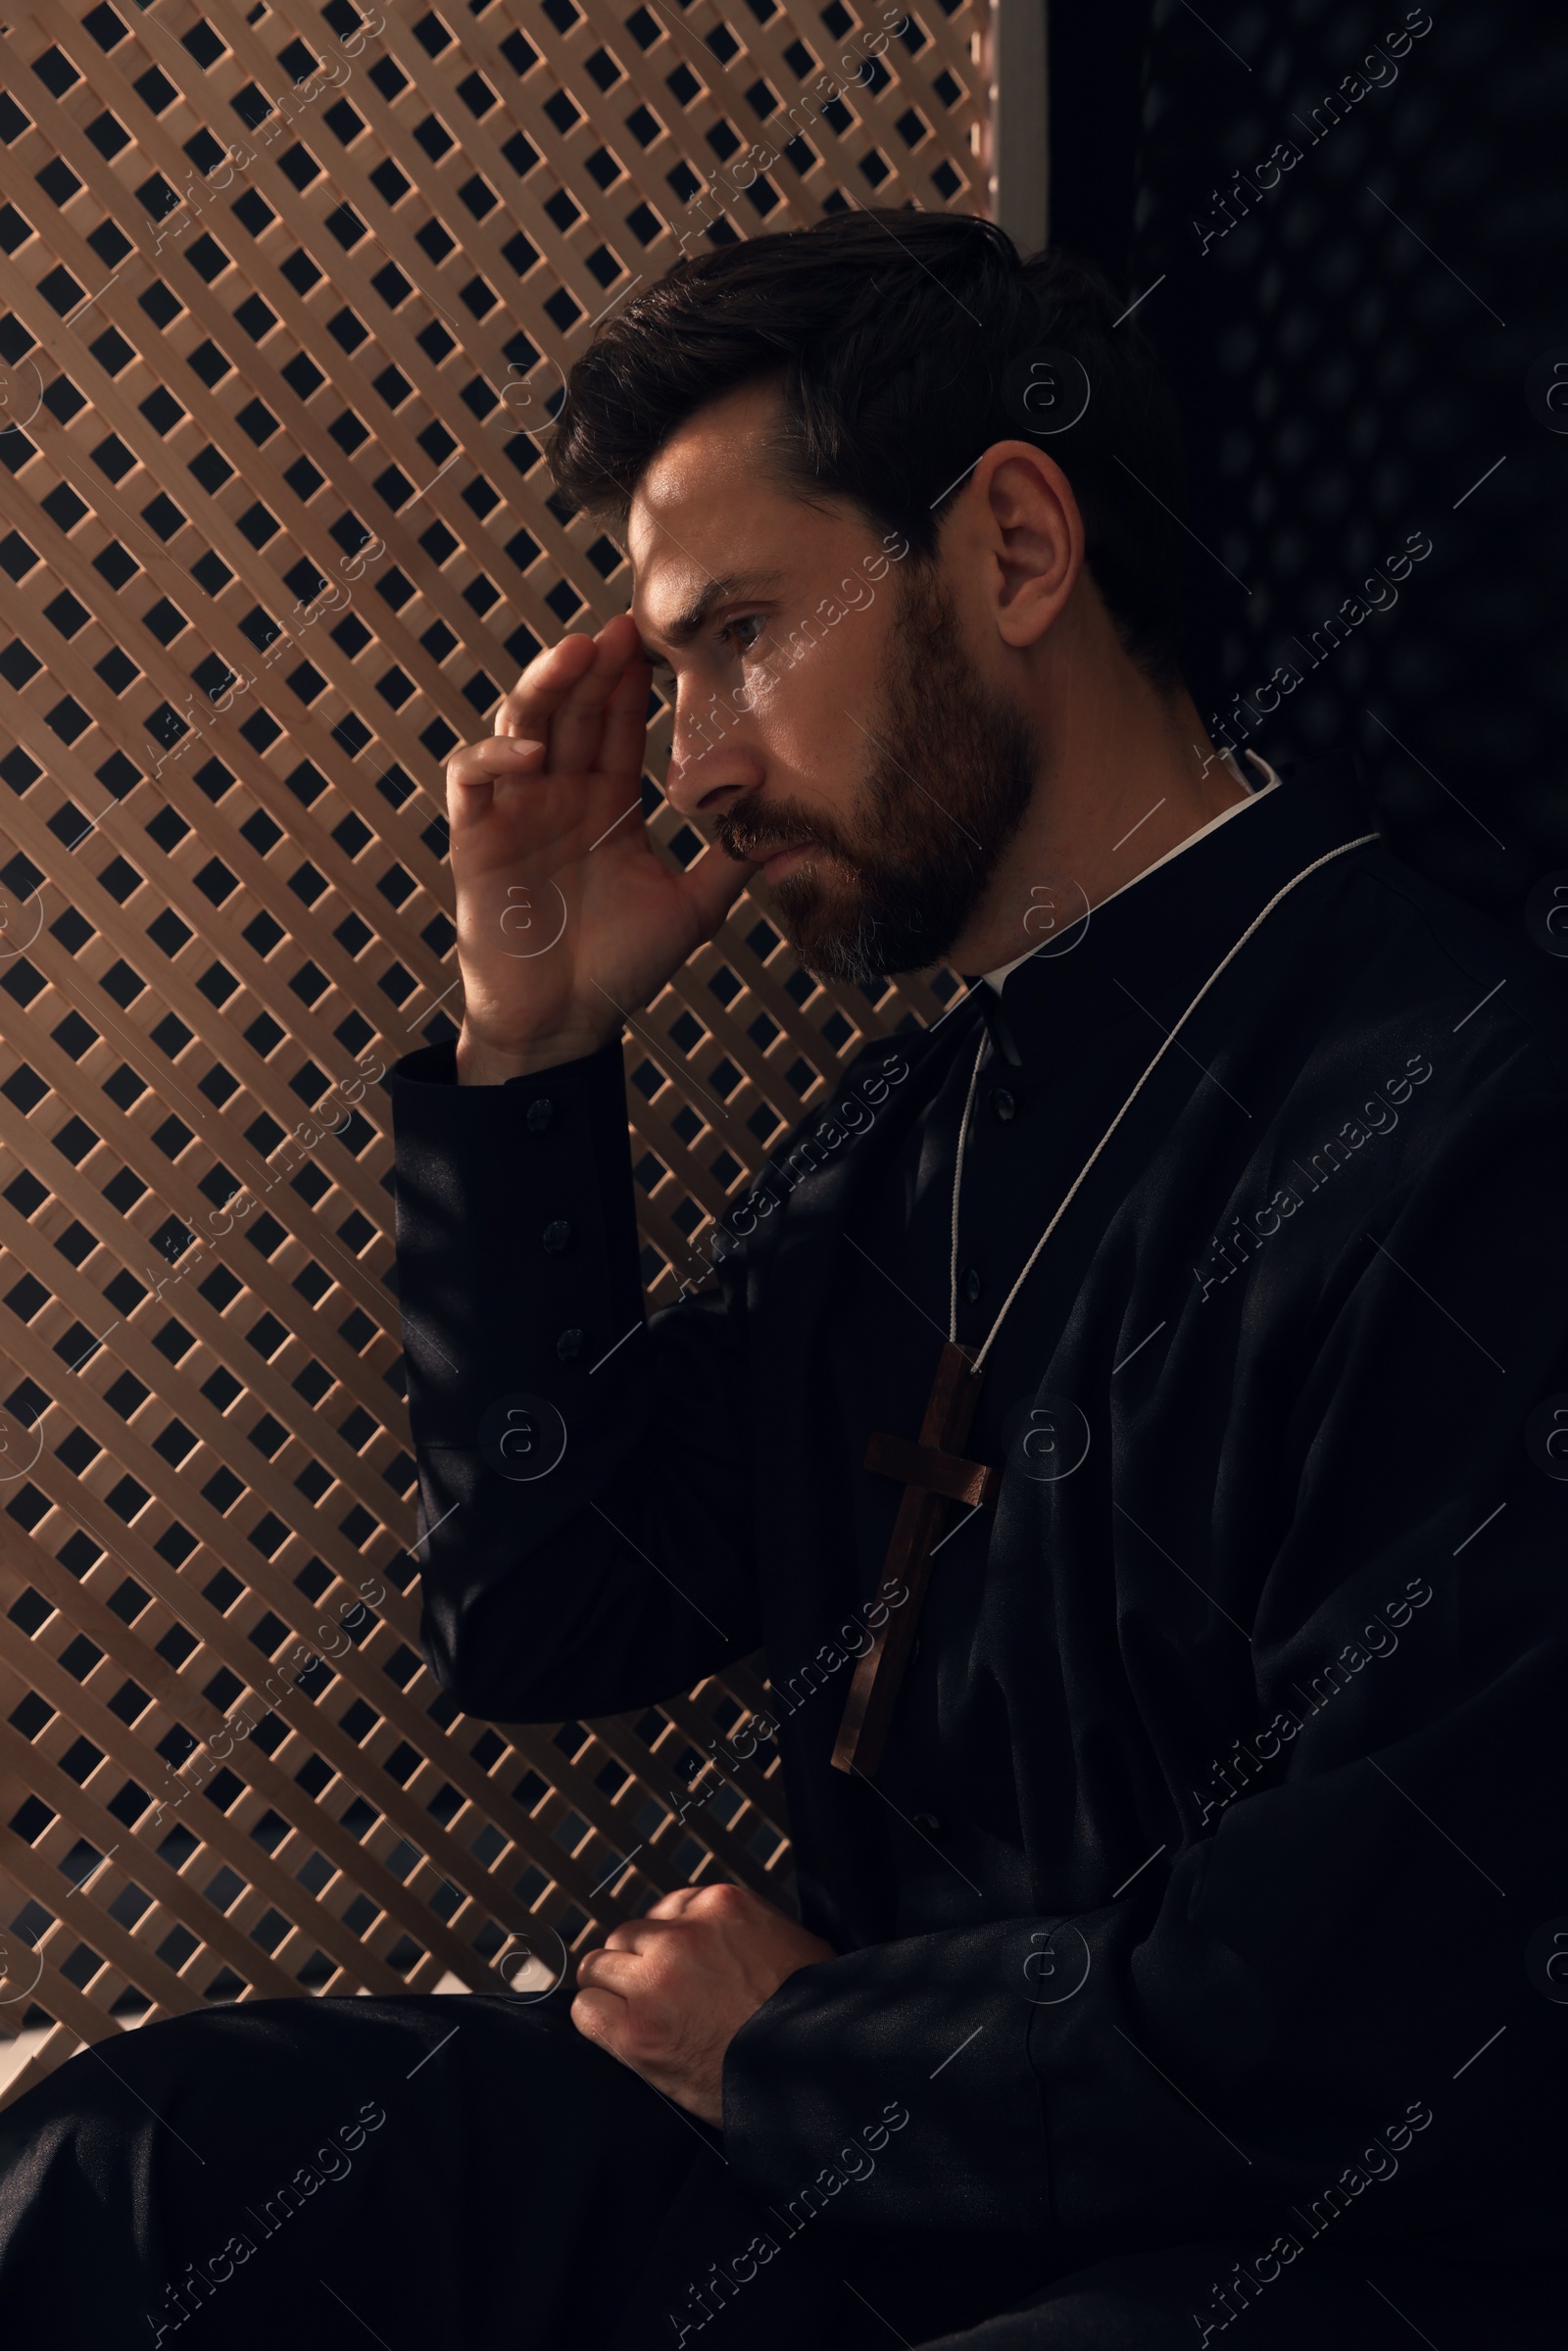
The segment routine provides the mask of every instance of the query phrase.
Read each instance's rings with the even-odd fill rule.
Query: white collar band
[[[1098,904],[1106,905],[1193,847],[1226,822],[1278,788],[1281,779],[1270,764],[1250,749],[1246,754],[1263,780],[1254,783],[1240,765],[1232,751],[1220,754],[1220,762],[1249,797],[1232,805],[1154,860]],[[982,976],[985,982],[999,992],[1009,973],[1040,952],[1033,948]]]

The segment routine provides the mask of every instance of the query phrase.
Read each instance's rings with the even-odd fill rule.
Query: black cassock
[[[708,1286],[643,1324],[620,1048],[498,1089],[456,1088],[449,1046],[414,1054],[394,1072],[402,1301],[423,1495],[425,1641],[463,1708],[505,1721],[595,1716],[654,1702],[761,1646],[769,1666],[805,1920],[842,1954],[788,1981],[730,2046],[721,2151],[578,2044],[583,2084],[631,2104],[646,2134],[622,2187],[656,2205],[631,2333],[521,2331],[522,2342],[918,2342],[972,2327],[976,2346],[1359,2343],[1552,2344],[1568,2314],[1568,1141],[1563,1032],[1536,957],[1372,845],[1330,856],[1371,828],[1347,765],[1327,761],[1258,798],[936,1024],[869,1047],[724,1221]],[[1241,950],[1164,1053],[1028,1276],[990,1352],[966,1457],[1005,1467],[995,1512],[952,1510],[876,1781],[833,1770],[831,1749],[900,1498],[861,1463],[873,1431],[913,1439],[948,1323],[955,1148],[979,1054],[957,1226],[957,1339],[979,1346],[1045,1226],[1192,998],[1277,892],[1321,858]],[[552,1432],[565,1449],[549,1474],[518,1481],[496,1446],[510,1409]],[[620,2223],[580,2189],[564,2296],[618,2245]],[[545,2125],[527,2071],[496,2026],[496,2093],[522,2144]],[[501,2002],[407,2004],[473,2015],[469,2062]]]

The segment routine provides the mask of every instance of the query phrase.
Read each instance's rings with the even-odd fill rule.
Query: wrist
[[[485,1037],[466,1020],[455,1045],[455,1063],[458,1082],[464,1085],[499,1085],[519,1077],[543,1072],[596,1054],[620,1034],[618,1018],[600,1031],[580,1029],[501,1044]]]
[[[580,1056],[582,1049],[567,1042],[547,1039],[512,1048],[502,1048],[473,1035],[466,1025],[459,1036],[455,1050],[456,1072],[459,1085],[498,1085],[554,1067]]]

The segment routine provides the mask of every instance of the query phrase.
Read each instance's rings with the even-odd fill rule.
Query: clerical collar
[[[1233,804],[1098,903],[1096,912],[1188,851],[1217,829],[1278,788],[1281,780],[1275,770],[1252,750],[1246,753],[1262,781],[1256,781],[1243,769],[1232,751],[1228,750],[1221,754],[1219,762],[1249,797]],[[1009,973],[1031,959],[1038,950],[1032,949],[982,976],[984,983],[999,994]]]
[[[1026,1083],[1051,1083],[1134,1006],[1158,1021],[1172,1020],[1216,958],[1276,890],[1307,861],[1371,829],[1374,822],[1352,755],[1339,754],[1312,762],[1255,791],[1099,906],[1060,941],[1049,941],[985,983],[974,977],[966,997],[989,1030],[994,1051]],[[1263,802],[1245,826],[1226,819]]]

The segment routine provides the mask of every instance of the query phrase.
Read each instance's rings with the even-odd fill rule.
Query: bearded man
[[[218,2244],[318,2129],[371,2098],[387,2124],[206,2298],[181,2284],[178,2323],[235,2343],[600,2346],[1542,2346],[1554,2339],[1564,2277],[1561,1828],[1568,1795],[1560,1427],[1568,1426],[1562,1046],[1523,952],[1387,852],[1343,759],[1290,775],[1209,740],[1178,669],[1176,440],[1150,353],[1098,278],[971,220],[889,212],[717,250],[624,305],[574,370],[551,460],[561,494],[621,533],[635,578],[631,613],[543,652],[448,775],[464,1028],[395,1070],[401,1296],[421,1483],[426,1652],[468,1714],[544,1722],[642,1707],[762,1647],[775,1710],[746,1736],[783,1758],[800,1914],[722,1884],[666,1898],[585,1959],[559,2001],[270,2003],[144,2030],[97,2084],[82,2058],[15,2108],[3,2285],[58,2345],[91,2342]],[[871,1042],[729,1204],[669,1307],[646,1317],[638,1270],[620,1036],[753,881],[807,967],[851,982],[951,962],[971,984],[935,1027]],[[638,821],[651,675],[675,710],[667,797],[711,845],[677,868]],[[96,2255],[46,2297],[42,2263],[85,2222]],[[748,1148],[711,1098],[712,1148]]]

